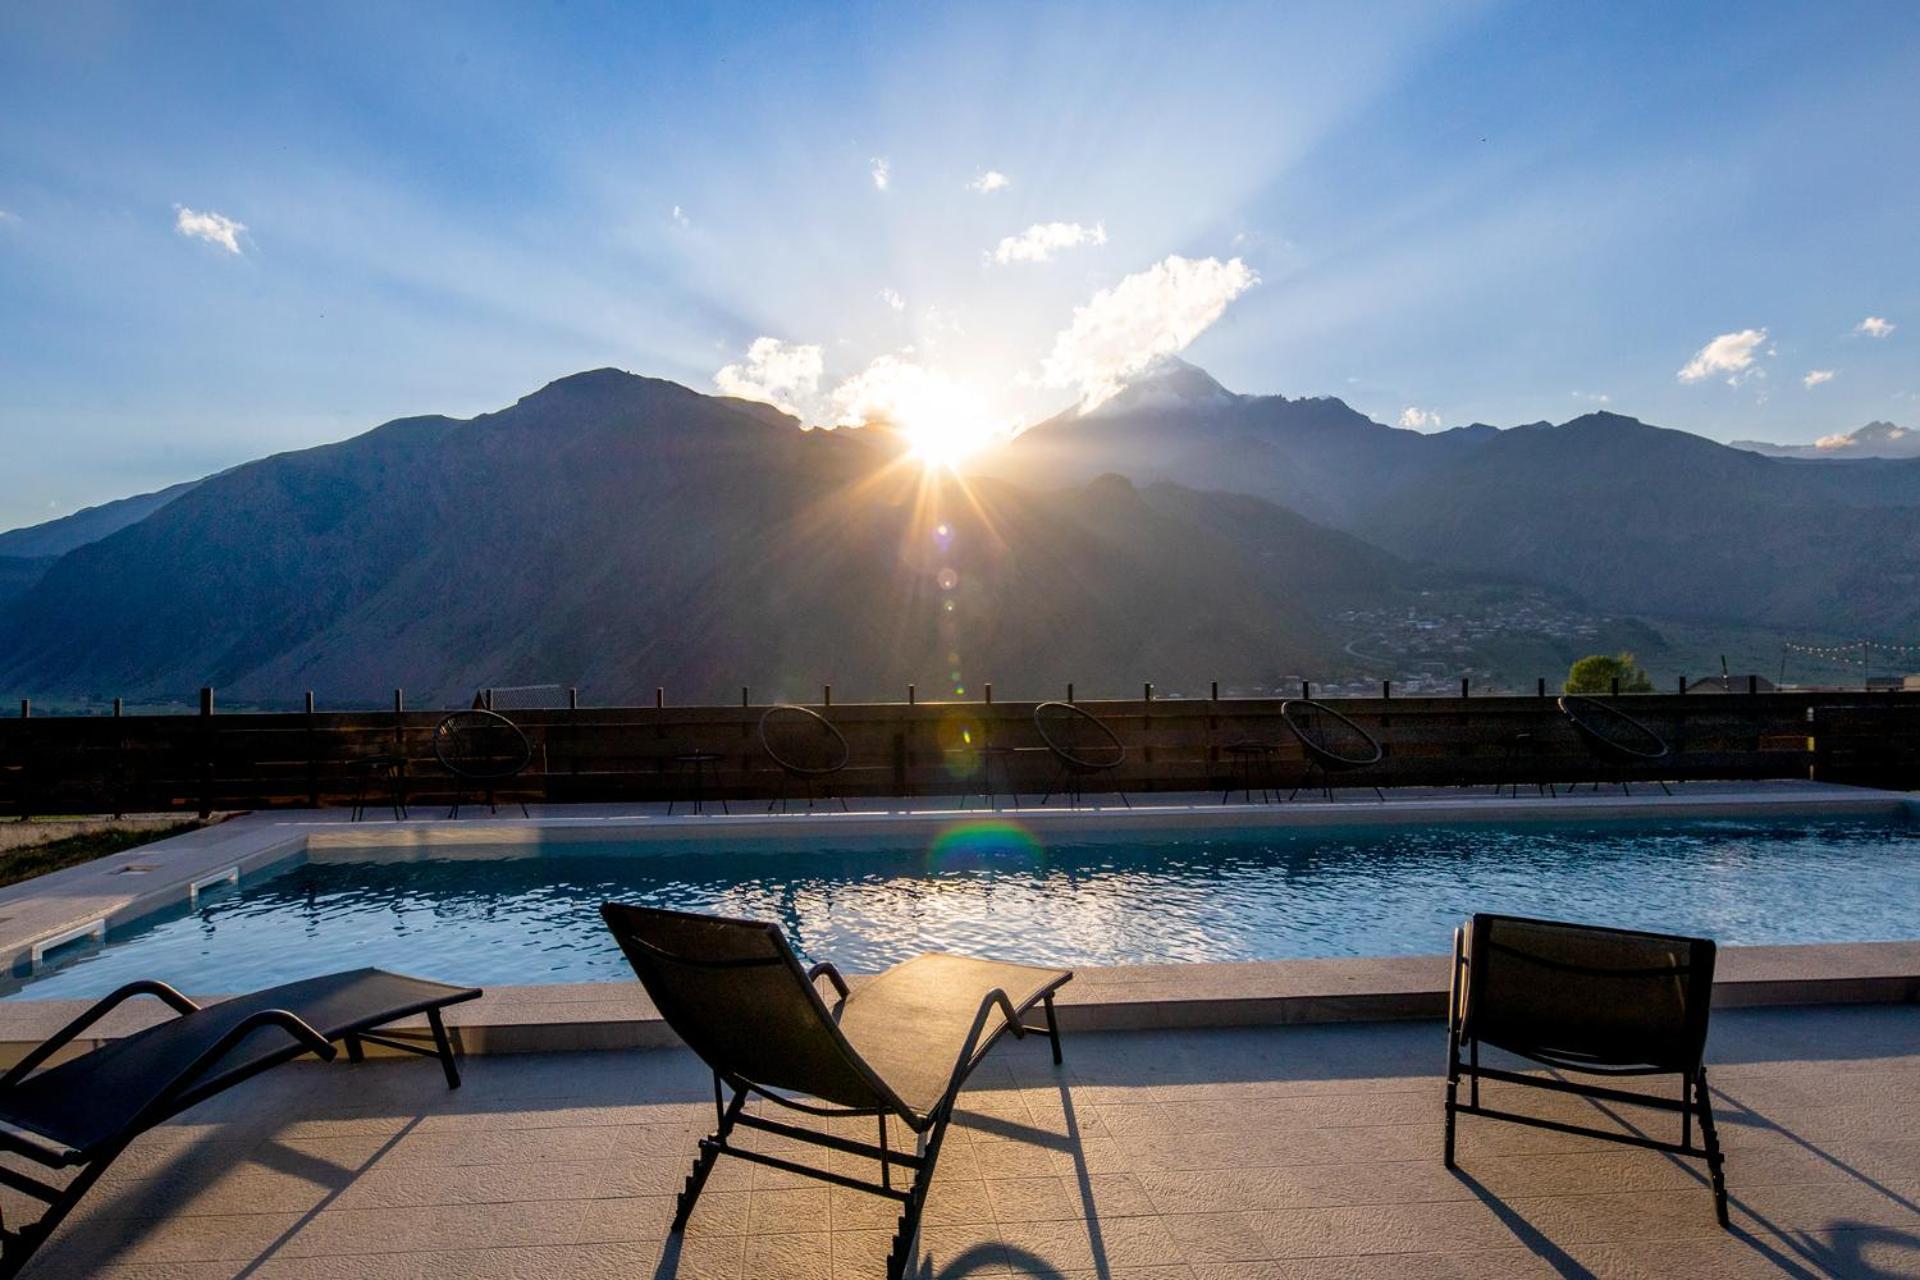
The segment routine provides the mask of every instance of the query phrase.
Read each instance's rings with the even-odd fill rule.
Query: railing
[[[1920,787],[1920,693],[1805,693],[1634,695],[1609,700],[1655,730],[1669,745],[1665,759],[1635,766],[1598,760],[1547,696],[1341,698],[1334,704],[1384,744],[1383,761],[1342,781],[1351,785],[1442,786],[1649,780],[1803,778],[1901,788]],[[442,711],[216,713],[209,693],[198,714],[10,718],[0,722],[0,812],[12,815],[313,807],[351,803],[370,779],[369,758],[400,757],[403,788],[412,803],[446,802],[455,784],[433,759],[431,738]],[[782,790],[782,774],[761,748],[756,729],[764,706],[529,709],[512,715],[535,745],[535,767],[499,794],[546,803],[667,800],[692,794],[696,779],[674,757],[700,752],[720,757],[698,784],[707,797],[768,797]],[[1055,767],[1033,727],[1033,702],[818,705],[850,741],[851,765],[832,783],[849,796],[959,794],[975,787],[984,743],[1014,749],[994,764],[996,790],[1041,791],[1054,779]],[[1111,784],[1131,792],[1221,790],[1241,780],[1227,746],[1246,741],[1271,743],[1270,782],[1289,788],[1305,778],[1308,759],[1280,719],[1281,700],[1144,699],[1080,701],[1115,729],[1128,751]],[[369,787],[369,804],[387,800],[383,776]]]

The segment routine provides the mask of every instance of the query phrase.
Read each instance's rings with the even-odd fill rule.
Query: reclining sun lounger
[[[1475,1115],[1638,1146],[1707,1161],[1718,1222],[1729,1225],[1723,1163],[1703,1064],[1716,951],[1711,940],[1477,913],[1456,935],[1449,1031],[1444,1164],[1454,1167],[1456,1114]],[[1679,1142],[1486,1107],[1480,1101],[1481,1078],[1681,1114]],[[1678,1074],[1682,1082],[1677,1099],[1495,1068],[1479,1062],[1483,1043],[1562,1071],[1615,1076]],[[1461,1075],[1469,1080],[1469,1102],[1457,1101]],[[1702,1144],[1693,1143],[1692,1122],[1697,1115]]]
[[[606,903],[602,914],[662,1017],[713,1071],[718,1129],[705,1139],[678,1201],[672,1231],[683,1230],[717,1157],[724,1154],[896,1200],[903,1208],[886,1267],[889,1280],[902,1278],[914,1254],[920,1217],[955,1101],[970,1072],[1003,1033],[1046,1032],[1056,1065],[1062,1060],[1053,997],[1072,972],[938,954],[921,955],[865,982],[854,992],[830,963],[803,970],[780,930],[773,924]],[[732,1144],[729,1139],[737,1126],[878,1161],[878,1183]],[[745,1112],[750,1094],[814,1116],[875,1117],[878,1146]],[[918,1140],[913,1152],[888,1147],[887,1118],[902,1121]],[[1035,1004],[1045,1004],[1046,1026],[1026,1026],[1021,1020]],[[830,1006],[813,983],[824,975],[836,994]],[[910,1186],[895,1186],[894,1166],[911,1171]]]
[[[13,1277],[128,1143],[155,1125],[255,1075],[311,1052],[325,1061],[337,1056],[332,1042],[344,1042],[351,1060],[361,1061],[364,1041],[440,1059],[450,1089],[461,1081],[441,1010],[481,995],[481,990],[444,985],[369,968],[294,982],[201,1007],[157,980],[130,983],[102,999],[0,1076],[0,1150],[55,1169],[80,1168],[64,1189],[0,1164],[0,1183],[48,1205],[37,1222],[10,1229],[0,1222],[0,1278]],[[116,1006],[139,995],[152,995],[171,1007],[178,1016],[40,1071],[43,1064]],[[375,1033],[377,1028],[422,1012],[429,1018],[433,1049]]]

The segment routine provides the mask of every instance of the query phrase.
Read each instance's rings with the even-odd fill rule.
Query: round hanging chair
[[[768,804],[768,813],[778,807],[786,813],[788,801],[787,789],[795,780],[802,784],[808,812],[814,808],[816,784],[846,768],[850,760],[850,746],[841,731],[821,715],[805,707],[783,704],[770,707],[759,720],[758,732],[762,746],[769,758],[783,771],[782,791]],[[837,797],[844,811],[848,808],[845,797]]]
[[[1611,763],[1626,765],[1661,760],[1669,754],[1669,745],[1655,730],[1623,711],[1595,698],[1578,695],[1564,695],[1557,700],[1558,707],[1590,750],[1597,756]]]
[[[759,738],[766,753],[783,770],[796,777],[823,777],[839,772],[847,766],[850,758],[850,745],[837,727],[817,713],[805,707],[784,704],[768,708],[759,721]]]
[[[493,795],[495,784],[514,778],[527,769],[533,760],[533,745],[526,736],[509,718],[489,710],[473,709],[455,712],[443,718],[434,730],[433,751],[440,764],[460,782],[448,817],[456,817],[468,783],[479,785],[491,812],[495,809]],[[525,817],[527,812],[524,800],[519,802]]]
[[[1076,771],[1091,773],[1116,769],[1125,759],[1125,747],[1108,725],[1093,714],[1074,704],[1055,701],[1038,704],[1034,713],[1035,727],[1044,745],[1064,765]]]
[[[1350,771],[1375,765],[1384,758],[1384,747],[1364,729],[1345,715],[1318,701],[1299,699],[1282,702],[1281,720],[1295,736],[1311,760],[1327,772]]]

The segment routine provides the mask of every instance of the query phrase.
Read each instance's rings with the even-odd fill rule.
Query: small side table
[[[354,762],[361,773],[351,816],[352,821],[362,821],[369,790],[383,782],[388,792],[388,799],[396,821],[405,820],[408,816],[404,792],[404,757],[392,755],[374,755]]]
[[[962,797],[961,809],[965,810],[973,795],[978,794],[992,808],[997,808],[992,772],[994,764],[998,762],[1007,792],[1016,810],[1021,807],[1018,794],[1012,781],[1011,764],[1017,748],[1009,746],[984,745],[978,749],[979,764],[975,776],[973,789]]]
[[[692,811],[697,814],[704,814],[704,795],[708,776],[718,776],[715,767],[723,758],[718,752],[688,752],[673,757],[677,773],[690,768],[692,772]],[[672,815],[678,797],[670,798],[667,814]],[[731,814],[724,797],[719,797],[723,814]]]
[[[1272,785],[1273,775],[1272,762],[1276,749],[1272,743],[1254,741],[1242,741],[1226,745],[1222,749],[1231,759],[1233,767],[1232,776],[1237,786],[1231,782],[1223,792],[1221,804],[1227,804],[1234,789],[1243,790],[1244,803],[1253,804],[1252,794],[1257,788],[1262,794],[1262,803],[1274,803],[1277,797]]]

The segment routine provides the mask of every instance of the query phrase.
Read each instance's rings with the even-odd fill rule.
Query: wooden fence
[[[1920,787],[1920,693],[1769,692],[1748,694],[1647,694],[1608,699],[1662,735],[1670,749],[1662,761],[1629,769],[1597,761],[1549,696],[1345,698],[1332,703],[1385,745],[1380,764],[1347,776],[1343,785],[1478,785],[1595,780],[1806,778],[1900,788]],[[438,710],[215,714],[210,694],[197,715],[27,716],[0,720],[0,812],[12,815],[313,807],[351,803],[368,777],[371,757],[396,756],[409,803],[446,803],[454,787],[431,750]],[[704,751],[719,757],[699,783],[708,797],[765,798],[780,792],[784,777],[760,746],[757,728],[763,706],[555,709],[512,713],[535,746],[535,765],[500,795],[542,803],[663,800],[690,796],[696,779],[676,757]],[[1055,766],[1033,726],[1033,703],[893,704],[817,706],[850,741],[851,764],[832,784],[844,796],[958,794],[974,785],[983,741],[1014,749],[1003,758],[1017,790],[1037,793],[1054,780]],[[1270,742],[1271,781],[1290,788],[1306,775],[1307,758],[1280,718],[1281,700],[1141,700],[1082,700],[1081,704],[1113,727],[1128,749],[1110,784],[1130,792],[1220,790],[1237,782],[1231,743]],[[384,804],[387,784],[376,777],[368,803]],[[995,764],[996,789],[1010,789]]]

